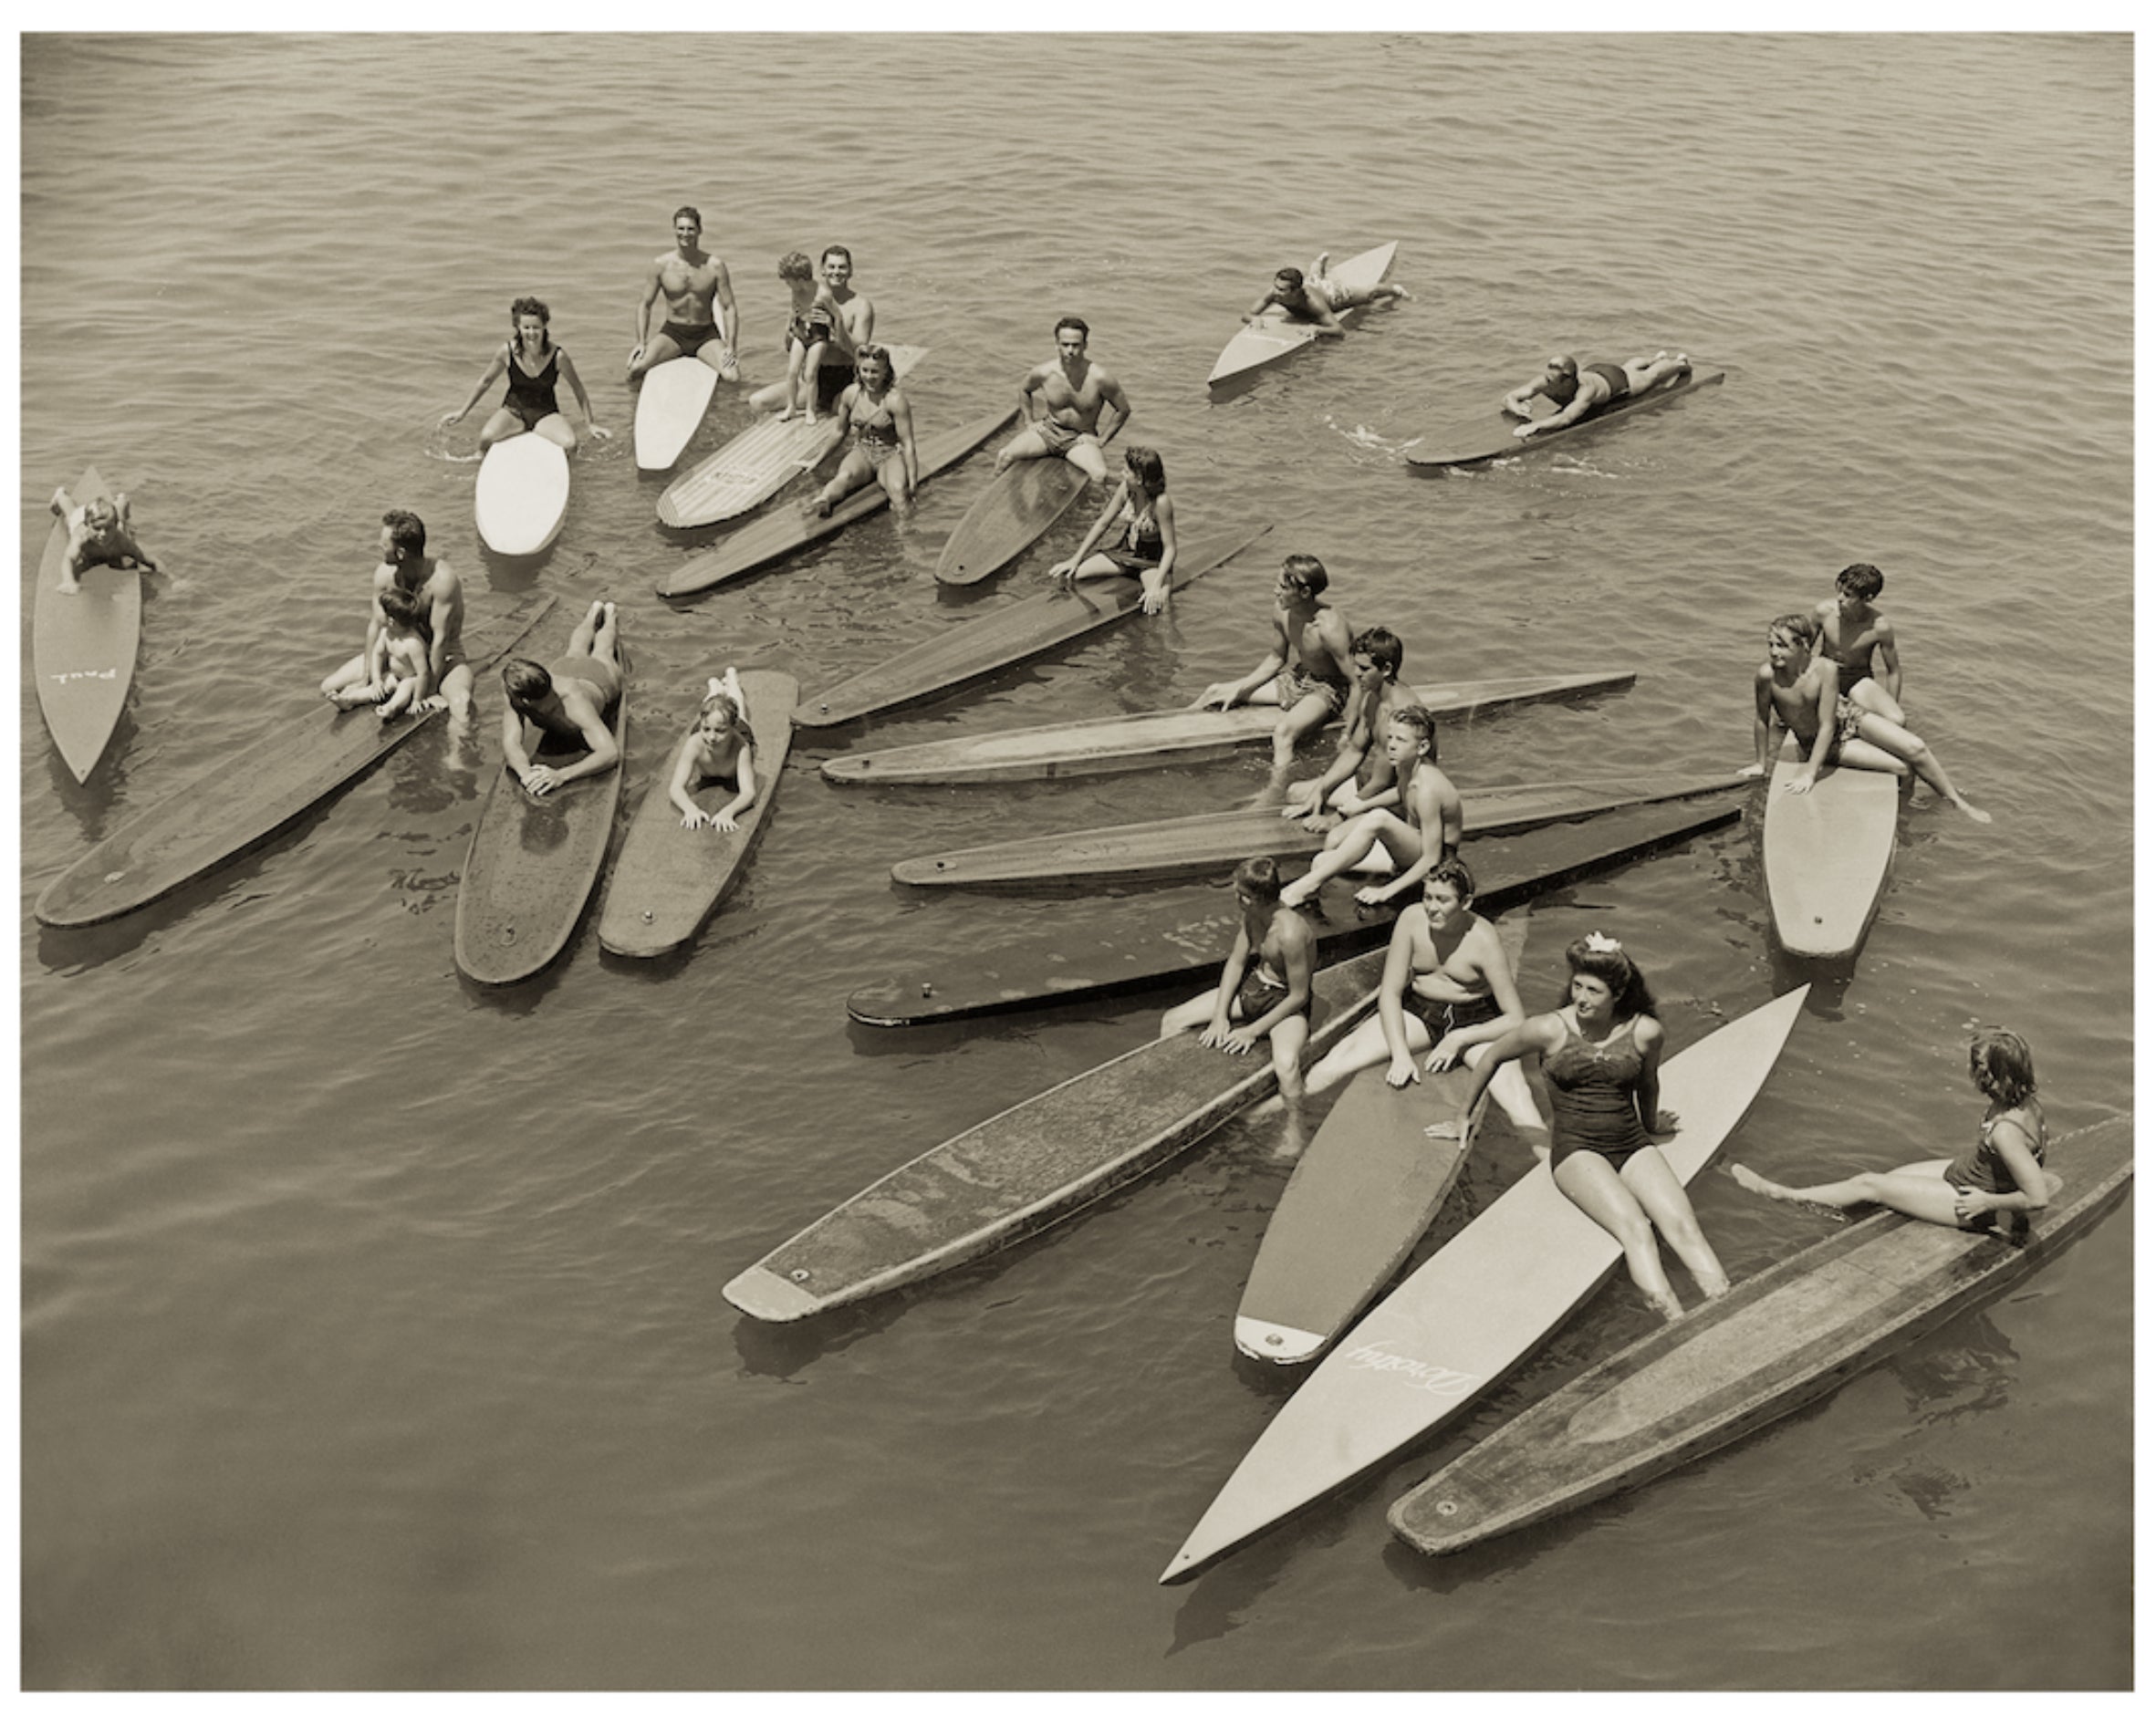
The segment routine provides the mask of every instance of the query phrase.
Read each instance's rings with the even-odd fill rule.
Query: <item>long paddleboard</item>
[[[708,826],[686,830],[669,794],[675,755],[669,750],[629,829],[603,898],[597,931],[602,949],[624,957],[654,958],[692,940],[734,885],[766,822],[792,739],[791,710],[798,699],[798,685],[790,674],[752,670],[738,674],[755,741],[751,755],[757,797],[731,834]],[[690,793],[692,800],[708,812],[732,802],[735,787],[715,780]]]
[[[226,757],[216,768],[130,818],[47,885],[33,913],[47,927],[77,928],[109,920],[153,903],[256,847],[336,794],[371,764],[405,743],[437,714],[405,715],[384,723],[366,707],[340,712],[321,701],[315,712],[280,722],[255,743]],[[475,672],[516,649],[554,607],[549,598],[521,615],[472,634],[466,646]]]
[[[714,394],[718,371],[693,356],[681,356],[650,369],[640,385],[634,421],[634,454],[638,469],[648,472],[663,471],[672,466],[701,423]]]
[[[1558,1190],[1546,1163],[1539,1162],[1443,1246],[1339,1341],[1266,1426],[1160,1578],[1173,1581],[1447,1423],[1562,1324],[1614,1273],[1622,1257],[1617,1242]],[[1807,983],[1779,997],[1669,1059],[1661,1067],[1661,1103],[1680,1117],[1681,1128],[1659,1148],[1680,1182],[1690,1182],[1747,1112],[1776,1063],[1810,989]]]
[[[1208,388],[1216,389],[1240,382],[1257,372],[1278,364],[1318,339],[1317,325],[1291,319],[1276,306],[1267,307],[1256,323],[1245,325],[1226,343],[1207,379]],[[1390,274],[1397,249],[1397,242],[1383,244],[1336,265],[1328,274],[1345,286],[1362,288],[1376,286]],[[1359,318],[1365,307],[1358,307],[1336,314],[1338,321],[1345,325]],[[1316,286],[1315,270],[1307,273],[1307,286]]]
[[[1234,1344],[1245,1356],[1283,1365],[1300,1363],[1320,1353],[1380,1290],[1428,1230],[1457,1180],[1489,1100],[1486,1091],[1474,1113],[1467,1140],[1429,1140],[1425,1127],[1457,1118],[1474,1073],[1463,1065],[1434,1075],[1422,1070],[1428,1053],[1416,1056],[1420,1080],[1395,1089],[1386,1081],[1390,1056],[1352,1078],[1300,1157],[1264,1234],[1234,1323]],[[1501,944],[1515,977],[1527,932],[1525,913],[1496,924]]]
[[[842,440],[846,427],[835,412],[824,412],[812,424],[800,416],[785,421],[768,413],[667,487],[657,503],[658,517],[666,525],[680,528],[699,526],[731,518],[755,507],[799,475],[816,467]],[[895,380],[902,379],[927,352],[922,347],[892,346],[889,349]]]
[[[1786,952],[1804,958],[1839,958],[1856,951],[1879,906],[1895,848],[1903,774],[1830,765],[1803,795],[1790,795],[1788,786],[1801,766],[1793,735],[1775,762],[1759,837],[1773,930]]]
[[[1184,762],[1224,756],[1268,739],[1282,715],[1276,706],[1245,704],[1225,712],[1179,710],[1124,714],[957,737],[836,757],[824,763],[820,771],[833,782],[876,784],[1001,782],[1110,774],[1171,760]],[[1439,718],[1466,717],[1521,703],[1629,688],[1637,673],[1612,671],[1501,678],[1416,686],[1414,699]]]
[[[1627,396],[1559,429],[1522,439],[1515,434],[1521,421],[1493,407],[1427,435],[1406,452],[1405,461],[1411,469],[1429,472],[1468,466],[1540,448],[1724,379],[1722,370],[1703,371],[1696,364],[1689,376],[1637,396]]]
[[[1219,970],[1220,956],[1233,941],[1238,920],[1232,909],[1170,924],[1125,914],[1107,920],[1088,914],[1052,938],[1033,937],[1017,945],[957,953],[947,951],[849,995],[847,1012],[855,1022],[880,1027],[917,1027],[1006,1013],[1040,1011],[1171,988],[1192,993]],[[1477,908],[1487,915],[1737,821],[1743,805],[1727,796],[1677,804],[1640,805],[1573,823],[1478,840],[1472,858],[1478,883]],[[1388,942],[1393,919],[1357,913],[1352,878],[1328,883],[1319,899],[1318,958],[1328,963]]]
[[[1140,611],[1143,591],[1136,580],[1088,581],[1016,600],[983,618],[946,630],[805,701],[795,715],[797,724],[810,729],[832,726],[906,703],[924,700],[1005,669]],[[1259,523],[1194,544],[1178,559],[1168,585],[1176,592],[1235,556],[1270,529],[1270,523]]]
[[[2050,1166],[2067,1183],[2022,1239],[1937,1226],[1881,1210],[1755,1276],[1579,1375],[1394,1502],[1388,1518],[1399,1538],[1430,1554],[1447,1554],[1644,1484],[1678,1466],[1715,1451],[1824,1395],[1931,1330],[1996,1295],[2047,1264],[2123,1201],[2132,1179],[2132,1122],[2129,1116],[2055,1141]]]
[[[33,670],[39,703],[54,743],[78,783],[84,782],[104,753],[125,706],[139,656],[142,582],[138,568],[100,565],[83,571],[78,592],[62,593],[68,531],[65,522],[56,520],[43,553],[34,596]],[[78,506],[111,495],[94,466],[86,469],[70,495]]]
[[[474,489],[474,519],[480,537],[488,547],[504,556],[536,556],[553,543],[565,520],[570,484],[568,457],[561,447],[534,431],[499,440],[489,448],[481,464]]]
[[[1026,837],[900,860],[891,868],[894,881],[921,888],[1039,888],[1070,883],[1166,879],[1214,873],[1258,854],[1286,863],[1309,858],[1322,850],[1327,836],[1310,831],[1267,805]],[[1634,804],[1667,801],[1732,788],[1747,782],[1737,774],[1695,776],[1666,774],[1464,789],[1463,793],[1465,838],[1591,815]],[[1394,866],[1380,847],[1361,866],[1365,872],[1394,873]]]
[[[889,495],[873,478],[841,501],[828,515],[818,515],[810,502],[778,506],[678,567],[660,581],[656,589],[661,597],[678,597],[701,592],[764,567],[888,506]],[[920,480],[923,483],[966,458],[1012,419],[1013,410],[1005,410],[916,442]]]
[[[993,476],[953,532],[939,557],[934,577],[943,586],[973,586],[1005,566],[1047,535],[1083,493],[1088,482],[1085,473],[1064,457],[1049,456],[1016,462],[1002,473]]]
[[[723,1295],[744,1312],[772,1322],[790,1322],[922,1280],[1032,1235],[1158,1167],[1277,1088],[1267,1042],[1241,1055],[1202,1046],[1194,1034],[1153,1041],[1064,1082],[947,1140],[848,1200],[728,1283]],[[1321,1056],[1370,1003],[1383,969],[1383,954],[1369,953],[1317,973],[1307,1058]]]
[[[627,765],[628,672],[624,656],[621,694],[616,703],[611,732],[617,747],[625,753],[610,771],[563,785],[538,797],[527,791],[505,762],[498,769],[473,834],[460,881],[454,925],[454,959],[461,972],[482,985],[503,986],[530,978],[552,961],[568,942],[596,885],[610,839]],[[535,764],[567,764],[585,753],[581,744],[564,744],[548,738],[531,753]]]

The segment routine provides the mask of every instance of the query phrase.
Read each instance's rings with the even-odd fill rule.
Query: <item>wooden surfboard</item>
[[[799,696],[792,676],[765,670],[738,673],[754,741],[751,759],[758,795],[732,834],[707,827],[687,830],[669,795],[675,751],[669,749],[632,821],[602,899],[598,931],[602,949],[623,957],[656,958],[692,940],[734,887],[766,824],[792,739],[791,712]],[[692,800],[708,812],[732,802],[735,787],[715,780],[691,793]]]
[[[1759,837],[1773,930],[1783,949],[1794,956],[1822,959],[1848,956],[1859,948],[1880,904],[1897,841],[1897,825],[1905,774],[1830,765],[1803,795],[1791,795],[1786,789],[1800,765],[1793,735],[1775,763]]]
[[[1725,374],[1718,370],[1704,370],[1695,362],[1691,376],[1638,396],[1629,396],[1557,430],[1522,440],[1515,433],[1521,421],[1493,406],[1425,436],[1404,455],[1409,468],[1430,473],[1466,466],[1533,451],[1721,381]]]
[[[139,568],[99,565],[83,571],[79,591],[68,595],[58,590],[66,573],[67,523],[56,519],[44,550],[33,598],[33,670],[40,707],[56,747],[78,783],[85,782],[103,755],[124,709],[136,668],[141,633],[141,579]],[[112,496],[94,466],[86,469],[70,494],[78,506]]]
[[[1017,462],[990,480],[946,542],[935,570],[935,580],[945,586],[972,586],[1005,566],[1047,535],[1087,488],[1087,475],[1066,458],[1051,456]]]
[[[1276,705],[1247,704],[1224,712],[1182,709],[1125,714],[990,733],[972,733],[934,742],[837,756],[823,763],[821,773],[835,783],[951,784],[1070,777],[1122,772],[1172,759],[1179,763],[1222,757],[1268,740],[1281,715]],[[1636,680],[1636,672],[1600,671],[1544,676],[1519,676],[1416,686],[1413,699],[1438,717],[1464,718],[1521,703],[1626,689]],[[1337,719],[1324,728],[1337,731]]]
[[[1113,920],[1087,914],[1062,930],[1016,944],[956,952],[946,950],[849,996],[848,1013],[857,1023],[881,1027],[915,1027],[1006,1013],[1040,1011],[1171,988],[1192,994],[1217,972],[1238,926],[1232,908],[1171,920],[1125,906]],[[1471,861],[1478,880],[1477,909],[1489,915],[1737,821],[1742,805],[1726,795],[1686,803],[1640,805],[1571,823],[1478,840]],[[1352,877],[1328,884],[1320,897],[1318,959],[1328,964],[1387,943],[1393,919],[1357,912]]]
[[[833,412],[825,412],[812,425],[801,417],[783,421],[768,413],[667,487],[656,504],[660,521],[681,529],[713,524],[747,512],[819,463],[838,447],[845,433],[844,422]],[[926,348],[890,346],[894,381],[901,380],[926,354]]]
[[[693,356],[681,356],[650,369],[639,387],[633,437],[636,465],[644,472],[662,471],[672,466],[704,418],[719,379],[716,370]]]
[[[2050,1166],[2067,1183],[2022,1240],[1933,1225],[1880,1210],[1741,1283],[1579,1375],[1394,1502],[1388,1518],[1399,1538],[1426,1554],[1443,1554],[1630,1490],[1718,1450],[1825,1395],[1931,1330],[1985,1302],[2047,1265],[2122,1202],[2132,1182],[2132,1121],[2130,1116],[2055,1140]]]
[[[216,768],[129,819],[47,886],[33,912],[40,924],[74,929],[109,920],[155,902],[260,846],[323,803],[376,762],[405,743],[438,714],[405,715],[385,723],[366,707],[341,712],[318,701],[313,712],[279,722],[256,742],[226,757]],[[476,672],[517,649],[554,607],[547,598],[520,615],[471,634],[466,644]]]
[[[627,764],[625,753],[611,771],[558,786],[541,797],[528,793],[505,763],[499,766],[474,828],[459,885],[454,930],[455,960],[460,972],[481,985],[503,986],[530,978],[549,964],[568,943],[596,885],[610,839]],[[548,740],[531,752],[535,764],[563,764],[578,759],[585,750]],[[623,689],[615,709],[612,730],[617,747],[625,750],[628,723],[628,661],[621,655]],[[527,745],[536,728],[526,726]]]
[[[914,887],[1037,888],[1073,882],[1156,880],[1220,872],[1252,856],[1268,855],[1284,863],[1308,859],[1322,850],[1327,835],[1313,833],[1267,805],[1026,837],[900,860],[891,868],[893,880]],[[1579,817],[1634,804],[1673,800],[1736,787],[1748,781],[1734,774],[1694,776],[1668,774],[1462,789],[1464,838]],[[1397,870],[1380,849],[1359,867],[1364,873],[1390,876]]]
[[[1087,582],[1016,600],[978,619],[948,629],[805,701],[795,714],[796,724],[804,728],[824,728],[945,692],[1140,612],[1143,595],[1138,581]],[[1269,523],[1260,523],[1195,543],[1178,560],[1168,586],[1175,592],[1230,560],[1271,529]]]
[[[1566,1321],[1616,1270],[1622,1257],[1616,1241],[1562,1195],[1544,1163],[1539,1162],[1443,1246],[1341,1339],[1266,1426],[1160,1578],[1164,1583],[1187,1574],[1445,1424]],[[1808,983],[1779,997],[1667,1060],[1661,1067],[1661,1103],[1681,1118],[1681,1130],[1659,1145],[1679,1181],[1689,1183],[1738,1126],[1771,1072],[1807,994]]]
[[[674,598],[703,591],[761,568],[888,507],[889,495],[874,479],[845,498],[827,515],[818,515],[809,502],[777,506],[708,550],[685,562],[658,583],[660,596]],[[1013,410],[1006,409],[916,442],[919,477],[923,483],[971,454],[1013,418]]]
[[[479,536],[487,546],[504,556],[536,556],[553,543],[565,520],[570,484],[568,453],[557,444],[532,431],[500,440],[490,447],[481,463],[474,492],[474,517]]]
[[[1463,1065],[1434,1075],[1421,1070],[1427,1053],[1416,1056],[1420,1079],[1395,1090],[1386,1080],[1390,1057],[1353,1076],[1299,1159],[1260,1243],[1234,1325],[1235,1346],[1245,1356],[1281,1365],[1300,1363],[1322,1352],[1390,1278],[1432,1225],[1458,1177],[1489,1101],[1486,1092],[1472,1118],[1468,1141],[1428,1139],[1424,1127],[1457,1118],[1474,1074]],[[1496,923],[1501,944],[1516,978],[1527,930],[1525,913]]]
[[[771,1322],[790,1322],[925,1279],[1037,1232],[1161,1165],[1277,1087],[1267,1043],[1240,1055],[1201,1046],[1195,1034],[1150,1042],[1006,1110],[927,1151],[842,1203],[728,1283],[722,1294],[739,1309]],[[1308,1059],[1320,1057],[1371,1003],[1385,955],[1370,953],[1320,971],[1314,979]]]
[[[1317,327],[1289,318],[1278,307],[1269,307],[1255,324],[1244,326],[1224,346],[1207,379],[1209,388],[1217,390],[1241,382],[1260,371],[1276,366],[1318,339]],[[1329,273],[1332,278],[1351,288],[1375,286],[1390,274],[1397,249],[1397,242],[1383,244],[1336,265]],[[1338,322],[1346,325],[1359,318],[1366,307],[1357,307],[1335,314]],[[1315,285],[1317,271],[1307,271],[1307,286]]]

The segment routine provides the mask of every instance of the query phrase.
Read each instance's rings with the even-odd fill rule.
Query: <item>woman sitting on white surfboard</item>
[[[1795,1189],[1765,1179],[1743,1165],[1732,1164],[1731,1176],[1747,1190],[1779,1200],[1846,1210],[1859,1204],[1880,1205],[1931,1223],[1976,1231],[1986,1231],[1995,1217],[2015,1217],[2008,1227],[2026,1231],[2027,1216],[2047,1208],[2064,1182],[2044,1167],[2048,1138],[2032,1055],[2025,1040],[2007,1029],[1984,1028],[1973,1037],[1969,1050],[1969,1076],[1988,1102],[1974,1147],[1958,1159],[1936,1159],[1814,1186]]]
[[[576,433],[557,406],[556,382],[567,381],[593,435],[604,439],[611,433],[595,421],[585,389],[568,353],[554,344],[548,332],[550,311],[545,303],[529,296],[516,298],[511,307],[513,337],[493,358],[463,406],[440,420],[444,426],[460,421],[505,371],[509,384],[502,403],[482,428],[479,442],[483,452],[505,437],[534,431],[571,452],[578,446]]]
[[[1816,614],[1794,613],[1776,618],[1769,626],[1768,657],[1756,671],[1755,738],[1757,758],[1745,771],[1746,776],[1765,776],[1784,728],[1793,734],[1807,759],[1787,785],[1786,795],[1807,794],[1820,772],[1830,764],[1891,773],[1907,764],[1937,792],[1971,818],[1988,825],[1993,818],[1960,795],[1925,742],[1887,714],[1890,700],[1874,680],[1860,681],[1844,695],[1833,661],[1816,656],[1821,625]]]
[[[1596,932],[1570,944],[1565,953],[1569,971],[1567,1003],[1555,1012],[1539,1014],[1496,1040],[1474,1071],[1457,1120],[1426,1127],[1428,1138],[1463,1138],[1480,1098],[1502,1066],[1532,1053],[1540,1055],[1553,1114],[1548,1166],[1559,1191],[1621,1244],[1631,1280],[1666,1319],[1683,1312],[1661,1263],[1655,1237],[1659,1230],[1709,1300],[1728,1291],[1728,1278],[1698,1224],[1688,1196],[1651,1138],[1676,1130],[1677,1117],[1659,1108],[1659,1066],[1665,1036],[1646,983],[1618,941]]]
[[[1515,430],[1515,437],[1525,438],[1571,424],[1586,415],[1631,396],[1640,396],[1691,373],[1691,361],[1682,352],[1673,356],[1662,349],[1651,358],[1636,357],[1620,365],[1604,362],[1581,366],[1572,356],[1557,355],[1547,361],[1544,374],[1508,394],[1502,403],[1504,410],[1526,419],[1533,397],[1544,396],[1556,403],[1559,410],[1540,421],[1531,420]]]
[[[671,803],[682,813],[682,826],[692,831],[705,826],[721,834],[738,830],[738,817],[754,805],[758,792],[753,766],[754,736],[747,719],[745,701],[734,669],[729,666],[723,678],[710,678],[696,723],[684,737],[677,752],[669,793]],[[738,795],[720,809],[705,811],[693,801],[693,791],[712,778],[732,781]]]
[[[1404,910],[1395,921],[1376,1011],[1310,1070],[1307,1092],[1318,1095],[1390,1055],[1386,1081],[1396,1089],[1422,1080],[1417,1056],[1428,1051],[1427,1070],[1434,1074],[1486,1055],[1486,1046],[1524,1022],[1525,1013],[1510,963],[1494,924],[1473,909],[1475,888],[1472,871],[1456,857],[1441,861],[1424,880],[1422,902]],[[1521,1070],[1515,1064],[1495,1079],[1499,1100],[1515,1125],[1540,1139],[1546,1129]]]
[[[1168,496],[1163,461],[1155,450],[1132,444],[1125,449],[1123,479],[1072,556],[1051,567],[1050,578],[1068,587],[1077,580],[1122,576],[1138,577],[1143,589],[1141,607],[1147,614],[1158,614],[1170,600],[1169,583],[1177,554],[1173,505]],[[1115,544],[1094,550],[1112,525],[1123,528]]]
[[[1284,267],[1276,272],[1271,289],[1243,314],[1242,322],[1255,325],[1267,309],[1276,305],[1291,322],[1313,325],[1319,336],[1343,336],[1347,333],[1335,314],[1367,305],[1412,298],[1405,288],[1383,281],[1364,286],[1344,285],[1326,273],[1330,254],[1319,254],[1309,278],[1298,268]]]
[[[919,477],[910,401],[895,383],[895,369],[887,348],[870,342],[858,348],[855,357],[856,380],[840,392],[833,410],[849,429],[852,442],[837,472],[813,502],[816,514],[826,516],[850,493],[867,484],[871,478],[880,483],[899,514],[909,514]]]

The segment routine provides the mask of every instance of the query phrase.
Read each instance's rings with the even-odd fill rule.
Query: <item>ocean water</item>
[[[1766,618],[1828,595],[1835,571],[1868,559],[1886,570],[1913,724],[1995,817],[1987,828],[1918,793],[1880,915],[1855,964],[1814,978],[1788,1051],[1732,1148],[1786,1179],[1957,1150],[1981,1106],[1962,1075],[1974,1024],[2004,1022],[2036,1048],[2051,1117],[2064,1128],[2131,1107],[2131,46],[2126,36],[26,36],[22,45],[22,1676],[30,1689],[2116,1689],[2131,1682],[2131,1204],[2067,1259],[1801,1415],[1641,1491],[1448,1563],[1388,1539],[1383,1512],[1407,1488],[1588,1360],[1643,1332],[1642,1304],[1620,1281],[1447,1436],[1406,1453],[1180,1588],[1153,1581],[1291,1385],[1237,1361],[1230,1320],[1286,1171],[1278,1120],[1235,1121],[1195,1153],[1075,1221],[957,1273],[800,1327],[742,1318],[719,1297],[727,1279],[833,1202],[953,1133],[1151,1035],[1160,1001],[986,1024],[967,1034],[849,1026],[856,986],[928,961],[1097,924],[1166,929],[1222,902],[1217,883],[1120,892],[934,896],[892,887],[892,860],[1016,833],[1229,805],[1253,795],[1260,759],[1007,788],[860,791],[815,772],[831,753],[955,732],[1174,704],[1262,652],[1276,558],[1317,553],[1358,623],[1406,640],[1413,681],[1620,664],[1631,691],[1453,729],[1444,747],[1460,783],[1745,760]],[[464,573],[476,618],[532,594],[615,599],[635,659],[630,798],[651,784],[707,675],[728,663],[788,669],[815,689],[1035,587],[1058,543],[954,603],[930,577],[984,471],[963,467],[927,487],[911,522],[879,518],[779,568],[672,608],[652,585],[716,532],[670,535],[631,458],[622,372],[648,265],[674,205],[699,204],[745,320],[751,379],[777,375],[776,258],[848,244],[880,337],[932,351],[908,387],[924,431],[1015,399],[1067,310],[1165,458],[1186,535],[1269,519],[1251,555],[1132,624],[973,691],[829,736],[804,735],[747,880],[683,961],[602,962],[590,929],[544,980],[499,996],[460,981],[451,956],[457,877],[488,773],[437,729],[266,849],[165,904],[97,930],[36,927],[43,884],[118,823],[310,711],[316,680],[357,644],[380,514],[410,507]],[[1620,934],[1647,965],[1674,1046],[1810,974],[1769,940],[1754,819],[1536,906],[1524,964],[1530,998],[1554,994],[1563,944],[1590,928]],[[78,787],[50,748],[30,690],[29,583],[48,526],[44,500],[89,463],[133,494],[144,541],[172,566],[147,603],[129,718],[104,765]],[[563,536],[544,558],[497,560],[477,543],[469,494],[477,418],[441,431],[527,291],[578,359],[612,441],[587,443]],[[1556,349],[1685,348],[1727,380],[1622,430],[1464,476],[1415,477],[1399,455]],[[1221,406],[1202,381],[1234,316],[1280,263],[1399,239],[1396,277],[1417,296]],[[1761,1269],[1828,1225],[1708,1177],[1696,1203],[1734,1274]],[[1466,1200],[1484,1203],[1525,1154],[1495,1129]],[[745,423],[724,385],[692,459]]]

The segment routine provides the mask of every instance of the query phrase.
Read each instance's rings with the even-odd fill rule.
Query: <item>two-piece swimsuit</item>
[[[519,367],[516,344],[511,343],[506,351],[508,386],[502,405],[516,414],[526,431],[533,430],[544,419],[559,411],[556,392],[561,350],[550,345],[547,365],[537,374],[527,373]]]
[[[1148,498],[1141,508],[1127,500],[1124,510],[1124,532],[1120,546],[1101,548],[1100,553],[1124,573],[1135,575],[1159,566],[1164,554],[1164,541],[1156,520],[1155,500]]]
[[[851,421],[856,449],[875,466],[880,466],[891,456],[900,453],[901,446],[894,418],[888,406],[878,406],[867,421],[856,419]],[[867,402],[865,392],[857,402],[857,407]]]

